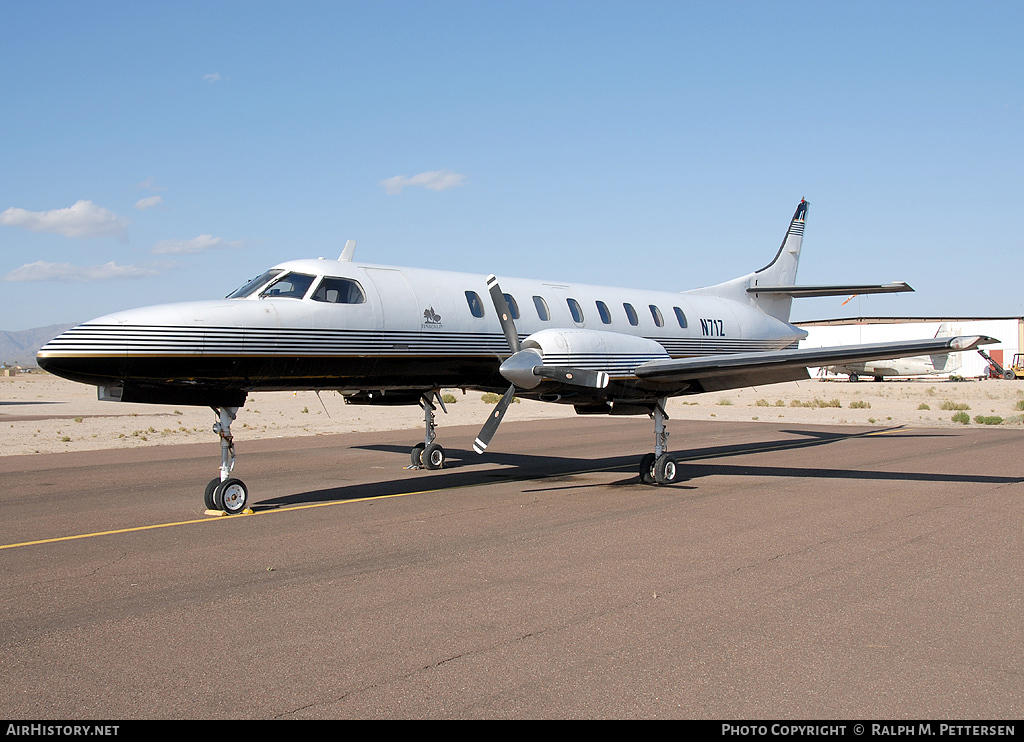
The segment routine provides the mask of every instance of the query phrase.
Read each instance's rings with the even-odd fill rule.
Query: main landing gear
[[[220,476],[210,481],[204,492],[204,501],[208,511],[219,511],[231,515],[243,512],[246,508],[248,500],[248,491],[246,486],[241,480],[230,476],[235,460],[235,454],[230,426],[236,417],[238,407],[212,407],[218,418],[212,429],[220,438],[222,455]]]
[[[671,484],[677,481],[680,474],[676,459],[667,450],[667,441],[669,434],[665,428],[665,421],[669,418],[664,408],[667,399],[663,398],[658,400],[651,415],[655,423],[655,452],[646,454],[641,459],[639,471],[641,481],[646,484]]]
[[[435,442],[436,437],[434,415],[435,408],[430,395],[423,394],[419,403],[424,412],[425,430],[425,437],[424,442],[416,444],[411,451],[411,465],[407,468],[414,469],[425,468],[429,470],[435,470],[443,468],[446,457],[445,451],[441,445]],[[447,415],[446,409],[438,391],[435,391],[432,396]]]

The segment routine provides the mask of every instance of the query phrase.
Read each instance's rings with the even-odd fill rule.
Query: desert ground
[[[955,382],[933,377],[912,380],[876,382],[818,379],[671,399],[668,406],[669,430],[686,436],[678,421],[693,420],[788,422],[807,424],[937,427],[994,425],[1024,427],[1024,382],[996,380]],[[95,389],[40,372],[0,378],[0,456],[107,449],[209,441],[212,456],[217,456],[217,437],[212,431],[214,416],[210,408],[161,406],[97,401]],[[277,392],[252,394],[231,428],[237,444],[256,439],[409,429],[410,446],[422,437],[423,414],[418,407],[350,406],[335,392]],[[446,389],[457,401],[447,404],[448,414],[437,413],[438,433],[441,444],[470,446],[470,441],[446,441],[444,428],[459,425],[482,425],[493,405],[482,401],[480,393]],[[524,400],[510,408],[505,421],[576,417],[572,407]]]

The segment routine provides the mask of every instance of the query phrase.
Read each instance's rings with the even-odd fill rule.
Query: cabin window
[[[231,299],[247,297],[266,284],[273,278],[284,272],[280,269],[272,269],[267,271],[258,277],[251,280],[228,295],[227,298]]]
[[[300,299],[304,297],[315,277],[311,275],[298,273],[288,273],[272,284],[259,295],[263,298],[287,298]]]
[[[657,327],[664,327],[664,321],[663,316],[658,307],[653,304],[649,306],[654,322]]]
[[[637,313],[632,305],[628,303],[624,303],[623,306],[629,322],[632,326],[637,326],[639,323],[639,321]]]
[[[611,324],[612,321],[611,314],[607,305],[602,301],[597,301],[596,304],[601,321],[605,324]]]
[[[687,328],[687,322],[686,317],[682,310],[678,307],[674,307],[674,312],[678,323],[680,327],[684,329]]]
[[[508,306],[511,317],[514,321],[520,319],[520,312],[516,301],[512,295],[506,293],[503,295]]]
[[[466,291],[465,293],[471,314],[475,317],[480,318],[484,317],[484,306],[478,294],[472,291]]]
[[[545,300],[540,296],[534,296],[533,299],[538,316],[541,321],[550,321],[550,314],[548,306]]]
[[[328,303],[351,304],[357,304],[366,302],[365,295],[359,284],[355,280],[333,277],[325,277],[311,296],[311,300]]]
[[[572,298],[567,298],[567,303],[574,322],[579,323],[584,323],[584,317],[582,309],[577,301]]]

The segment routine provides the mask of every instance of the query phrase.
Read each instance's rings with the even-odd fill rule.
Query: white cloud
[[[155,244],[152,250],[153,254],[197,254],[206,250],[222,248],[239,248],[245,245],[243,241],[227,241],[222,238],[209,235],[201,235],[188,240],[164,240]]]
[[[384,186],[388,195],[399,195],[405,187],[423,187],[436,192],[463,185],[464,175],[445,170],[424,172],[411,176],[400,175],[385,179],[380,184]]]
[[[151,197],[143,198],[136,202],[133,208],[140,210],[146,210],[155,207],[162,203],[162,196],[153,196]]]
[[[129,221],[87,200],[81,200],[68,208],[37,212],[11,207],[0,213],[0,225],[20,227],[36,232],[47,232],[59,234],[68,237],[92,238],[99,237],[124,237]]]
[[[26,282],[56,281],[61,282],[85,282],[106,280],[139,278],[157,275],[165,270],[167,266],[143,266],[119,265],[112,261],[104,265],[88,266],[77,266],[67,263],[49,263],[42,260],[19,267],[5,276],[3,281]]]
[[[220,81],[223,79],[219,73],[211,73],[203,76],[203,79],[209,83],[215,83]]]

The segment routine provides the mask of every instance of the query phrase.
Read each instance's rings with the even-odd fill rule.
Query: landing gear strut
[[[230,476],[234,466],[235,456],[231,424],[237,416],[238,407],[212,407],[218,418],[213,427],[213,431],[219,435],[221,444],[221,459],[220,476],[210,481],[206,487],[204,494],[204,503],[209,510],[222,511],[228,514],[237,514],[245,510],[248,502],[248,491],[246,485],[239,479]]]
[[[429,470],[435,470],[443,468],[446,457],[443,447],[435,442],[436,434],[436,424],[434,420],[434,414],[435,408],[430,395],[423,394],[419,404],[424,411],[425,431],[425,438],[423,443],[416,444],[411,451],[411,469],[425,468]],[[447,411],[441,398],[439,392],[434,392],[433,396],[446,414]]]
[[[668,399],[663,398],[658,400],[651,415],[655,424],[655,452],[646,454],[641,459],[639,474],[642,482],[648,484],[670,484],[676,481],[679,475],[676,459],[667,450],[667,441],[669,434],[664,424],[668,417],[664,407]]]

